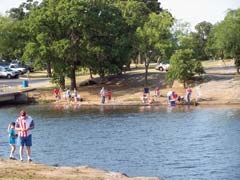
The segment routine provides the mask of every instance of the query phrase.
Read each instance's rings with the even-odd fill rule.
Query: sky
[[[214,24],[223,20],[226,14],[228,9],[235,9],[240,8],[240,0],[159,0],[161,3],[161,7],[165,9],[168,9],[174,17],[182,22],[186,22],[190,23],[191,27],[191,29],[194,29],[195,25],[203,21],[206,21],[211,23]]]
[[[0,11],[1,15],[4,15],[6,11],[14,7],[18,7],[22,2],[27,2],[24,0],[0,0]]]
[[[159,0],[161,3],[161,7],[165,9],[168,9],[176,19],[180,20],[183,22],[187,22],[191,24],[192,29],[194,29],[194,26],[199,23],[203,21],[206,21],[211,23],[214,24],[223,20],[225,16],[228,9],[235,9],[240,8],[240,0]],[[18,7],[21,3],[27,1],[25,0],[0,0],[0,12],[3,16],[4,15],[6,11],[14,7]]]

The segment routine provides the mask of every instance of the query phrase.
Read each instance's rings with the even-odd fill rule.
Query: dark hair
[[[15,122],[11,122],[10,125],[15,126]]]

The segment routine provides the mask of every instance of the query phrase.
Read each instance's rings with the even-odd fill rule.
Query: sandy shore
[[[200,80],[195,81],[191,83],[192,93],[191,98],[193,102],[196,102],[200,105],[229,105],[240,104],[240,75],[236,75],[236,71],[233,60],[224,62],[222,61],[211,62],[213,65],[205,67],[206,74],[202,75]],[[111,101],[106,101],[105,105],[148,105],[142,103],[141,98],[144,86],[144,76],[143,69],[138,70],[133,70],[119,76],[111,76],[106,80],[104,84],[99,83],[99,79],[97,78],[91,79],[97,84],[81,86],[78,87],[78,92],[83,100],[82,102],[67,102],[64,98],[64,92],[61,92],[62,98],[58,103],[60,105],[68,104],[75,105],[73,104],[86,105],[101,105],[99,92],[104,85],[105,89],[110,89],[112,93],[112,97]],[[182,84],[175,81],[173,84],[168,84],[165,79],[166,72],[160,72],[154,69],[150,69],[148,76],[148,81],[150,92],[150,96],[154,101],[153,105],[164,105],[168,104],[166,95],[169,90],[175,91],[179,95],[185,97],[185,90]],[[53,92],[54,85],[50,83],[48,84],[40,85],[37,90],[29,94],[30,97],[34,99],[39,103],[49,103],[56,104],[56,101]],[[82,76],[77,79],[78,85],[89,80],[89,76]],[[160,87],[161,97],[153,97],[156,86]],[[41,88],[45,86],[45,90]]]
[[[7,180],[11,179],[18,180],[22,179],[41,180],[161,180],[161,178],[155,177],[129,177],[125,174],[117,172],[106,171],[91,167],[87,166],[73,167],[56,167],[39,164],[34,163],[22,162],[16,160],[12,160],[0,159],[0,179]]]

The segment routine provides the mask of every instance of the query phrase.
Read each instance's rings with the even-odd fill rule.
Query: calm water
[[[26,108],[35,121],[36,127],[33,133],[33,139],[32,156],[35,162],[52,165],[67,166],[73,166],[88,165],[103,169],[123,172],[131,176],[158,176],[168,180],[240,180],[240,108],[236,107],[200,107],[189,109],[186,106],[173,108],[169,107],[139,107],[135,106],[119,107],[97,107],[89,108],[81,107],[71,108],[67,107],[29,106],[30,107],[16,107],[0,108],[0,157],[7,158],[9,153],[6,128],[9,122],[15,120],[21,108]]]

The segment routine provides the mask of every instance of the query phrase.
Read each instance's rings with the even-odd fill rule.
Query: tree
[[[190,33],[191,37],[191,42],[192,48],[194,51],[194,57],[197,59],[204,60],[208,59],[208,54],[207,56],[206,50],[208,38],[213,26],[211,23],[204,21],[199,23],[195,26],[195,28],[196,32],[192,32]]]
[[[185,50],[179,49],[181,50],[177,50],[172,56],[170,60],[170,67],[168,72],[167,73],[167,77],[168,81],[178,80],[184,84],[184,87],[186,87],[186,82],[192,78],[195,74],[195,73],[200,74],[204,73],[204,70],[202,66],[200,61],[198,60],[193,59],[193,54],[192,50],[188,49],[183,49]]]
[[[26,60],[32,58],[34,59],[34,63],[37,64],[46,65],[48,76],[48,77],[52,77],[52,64],[56,64],[58,63],[54,63],[57,58],[55,57],[53,52],[52,45],[55,40],[58,40],[58,38],[61,34],[60,29],[60,27],[56,20],[57,20],[57,16],[58,12],[56,11],[55,2],[56,1],[50,0],[46,0],[41,3],[38,7],[30,12],[27,21],[27,25],[28,31],[31,37],[30,41],[29,42],[26,46],[26,48],[23,57]]]
[[[110,2],[106,1],[78,0],[73,0],[67,1],[61,0],[57,1],[51,0],[45,0],[29,15],[29,27],[32,37],[28,50],[30,51],[24,54],[33,55],[39,59],[43,59],[53,70],[54,79],[63,82],[62,77],[69,77],[71,82],[71,89],[76,88],[76,83],[75,72],[78,67],[86,67],[90,68],[91,72],[99,74],[102,79],[109,74],[118,74],[121,70],[124,64],[129,63],[131,49],[129,38],[131,34],[128,34],[129,28],[122,16],[121,11],[114,5]],[[64,83],[60,86],[64,87]]]
[[[4,17],[0,17],[0,57],[3,59],[10,59],[12,58],[12,54],[13,50],[11,47],[12,44],[14,44],[15,37],[14,39],[13,36],[14,38],[11,28],[14,24],[14,20],[10,18]]]
[[[26,32],[25,26],[24,25],[24,21],[19,21],[15,19],[8,17],[0,17],[0,56],[6,60],[17,59],[21,57],[23,53],[26,41],[28,40],[28,35]]]
[[[127,33],[129,35],[130,47],[129,47],[131,50],[131,55],[130,55],[132,60],[135,61],[137,60],[139,53],[139,44],[138,40],[136,36],[136,31],[138,27],[142,27],[147,19],[148,19],[148,15],[151,11],[144,2],[140,1],[136,1],[132,0],[133,1],[119,1],[116,5],[121,11],[124,19],[129,28],[127,29],[129,29]],[[130,70],[130,67],[131,61],[130,61],[126,64]]]
[[[137,30],[137,36],[139,40],[140,44],[139,45],[139,50],[141,54],[142,54],[144,58],[145,72],[145,86],[149,85],[148,84],[147,79],[149,63],[157,56],[164,57],[168,48],[171,46],[170,39],[171,36],[170,29],[173,23],[173,19],[171,15],[168,11],[164,11],[159,14],[153,13],[149,14],[149,16],[148,21],[145,22],[143,27],[139,27]]]
[[[129,64],[131,50],[130,45],[130,38],[129,27],[126,23],[125,19],[123,18],[122,13],[116,6],[106,2],[98,1],[93,1],[86,6],[85,12],[83,26],[84,41],[86,42],[87,54],[87,58],[84,64],[89,67],[93,73],[99,74],[102,80],[103,80],[106,75],[113,74],[118,74],[122,69],[123,65]]]
[[[228,57],[233,57],[235,60],[235,64],[237,71],[237,73],[240,73],[240,22],[240,9],[235,9],[237,10],[229,10],[223,21],[215,25],[211,34],[211,41],[208,42],[208,49],[210,50],[222,59]]]
[[[15,8],[12,8],[6,13],[10,15],[8,16],[14,19],[21,20],[22,20],[26,19],[31,11],[36,8],[37,8],[38,4],[39,4],[38,1],[30,0],[26,0],[26,2],[21,3],[19,7]]]
[[[227,52],[235,58],[235,64],[237,71],[238,75],[240,72],[240,8],[235,10],[230,10],[225,18],[223,24],[224,22],[226,30],[225,33],[223,35],[225,38],[225,45]]]
[[[160,2],[157,1],[159,0],[142,0],[146,5],[147,7],[150,11],[155,13],[158,14],[162,11],[162,8],[160,6]]]
[[[186,22],[182,22],[178,20],[175,20],[174,24],[171,31],[172,31],[172,37],[171,41],[173,42],[173,50],[181,49],[185,49],[190,48],[189,43],[190,26],[190,24]]]
[[[37,6],[38,2],[33,2],[33,0],[27,0],[27,2],[23,3],[17,8],[13,8],[8,11],[8,16],[4,17],[1,17],[0,24],[1,24],[0,31],[1,32],[0,39],[0,53],[3,58],[10,61],[12,59],[20,59],[20,61],[23,54],[26,43],[29,41],[29,34],[26,28],[26,20],[28,16],[29,11]]]

